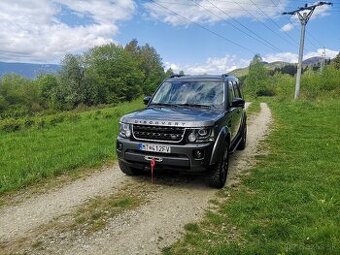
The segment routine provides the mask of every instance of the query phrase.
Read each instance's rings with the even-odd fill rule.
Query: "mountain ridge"
[[[27,63],[5,62],[1,62],[0,60],[0,77],[4,75],[5,74],[18,74],[27,78],[33,79],[37,77],[37,76],[41,74],[56,73],[61,69],[61,66],[56,64],[43,64]]]
[[[274,70],[276,68],[282,68],[286,66],[292,66],[296,67],[297,65],[297,63],[292,63],[281,61],[276,61],[268,63],[268,62],[263,61],[264,66],[270,70]],[[312,58],[305,59],[303,62],[303,66],[313,66],[319,64],[325,58],[321,57],[310,57]],[[231,74],[235,75],[239,77],[244,76],[248,73],[249,67],[250,66],[242,68],[235,69],[229,72]]]

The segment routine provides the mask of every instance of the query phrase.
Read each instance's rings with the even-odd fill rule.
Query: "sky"
[[[286,11],[293,11],[307,4],[311,5],[318,2],[297,0],[135,0],[1,0],[0,5],[0,61],[7,62],[42,63],[58,64],[66,53],[80,54],[95,46],[107,43],[112,43],[124,45],[133,39],[137,39],[140,45],[147,43],[154,47],[162,58],[165,70],[170,67],[176,72],[182,70],[188,74],[216,74],[225,73],[234,69],[247,66],[255,54],[260,54],[264,61],[271,62],[276,61],[297,62],[301,25],[296,15],[281,15]],[[307,25],[304,59],[315,56],[335,57],[340,49],[340,0],[332,0],[333,6],[325,5],[317,7]]]

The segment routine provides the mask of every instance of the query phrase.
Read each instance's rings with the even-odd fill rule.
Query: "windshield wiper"
[[[205,108],[210,108],[213,106],[205,105],[195,104],[191,104],[185,103],[187,104],[178,104],[178,106],[186,106],[190,107]]]
[[[164,106],[173,107],[177,107],[177,105],[173,104],[159,103],[151,103],[150,106]]]

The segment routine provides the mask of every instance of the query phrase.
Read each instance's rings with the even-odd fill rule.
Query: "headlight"
[[[202,128],[194,129],[190,130],[187,137],[188,141],[192,143],[195,142],[201,142],[201,143],[214,141],[214,132],[213,128],[209,127],[204,127]]]
[[[132,135],[131,134],[130,124],[126,123],[120,123],[120,130],[119,135],[122,137],[128,138]]]

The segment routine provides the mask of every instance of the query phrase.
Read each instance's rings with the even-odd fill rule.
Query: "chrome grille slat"
[[[184,137],[185,129],[186,128],[180,127],[155,126],[147,125],[133,124],[132,128],[132,132],[134,137],[136,140],[147,141],[154,141],[163,142],[178,143],[182,141]]]

